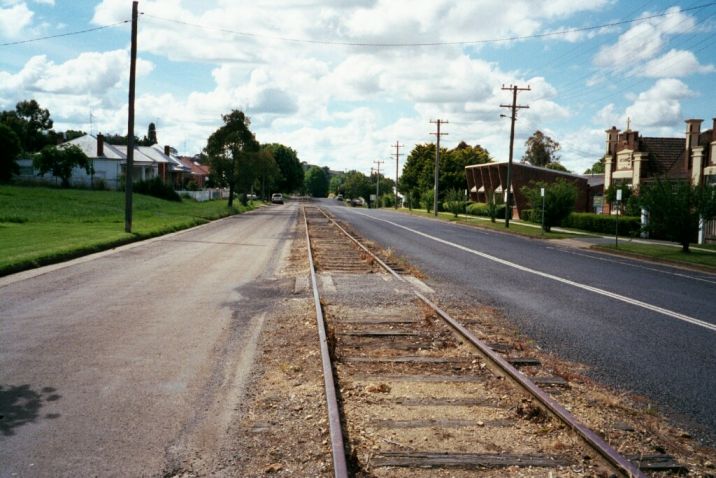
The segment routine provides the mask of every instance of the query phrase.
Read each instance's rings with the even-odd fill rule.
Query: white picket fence
[[[208,189],[196,191],[181,191],[183,190],[176,191],[180,196],[185,197],[190,197],[200,202],[219,199],[227,199],[229,194],[228,189],[222,189],[216,188],[214,189]]]

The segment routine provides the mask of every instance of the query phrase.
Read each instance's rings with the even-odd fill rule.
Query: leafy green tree
[[[442,198],[445,192],[452,189],[461,190],[466,189],[465,166],[472,164],[480,164],[490,162],[491,158],[487,150],[478,145],[471,146],[461,141],[454,149],[449,150],[441,148],[441,161],[439,175],[439,192]],[[400,181],[400,190],[409,195],[415,191],[426,191],[434,188],[435,143],[416,145],[408,155]]]
[[[72,175],[72,170],[76,167],[84,168],[88,175],[94,173],[94,169],[91,161],[78,146],[74,145],[64,147],[46,146],[42,151],[33,158],[33,166],[43,175],[50,171],[53,176],[60,178],[62,187],[66,188],[70,186],[70,179]]]
[[[335,175],[331,176],[329,183],[329,191],[336,195],[340,194],[344,194],[343,186],[345,179],[345,175],[342,173],[340,173]]]
[[[277,187],[280,191],[288,193],[295,192],[301,189],[304,184],[304,171],[300,161],[295,150],[282,144],[273,143],[261,146],[270,152],[279,168],[281,172],[281,178],[278,182]]]
[[[584,174],[604,174],[605,170],[605,160],[606,159],[602,158],[601,159],[594,163],[591,168],[589,168],[585,170]]]
[[[0,182],[7,182],[11,180],[13,174],[19,174],[19,167],[16,160],[21,151],[21,146],[20,141],[16,133],[8,126],[0,123]]]
[[[245,195],[250,189],[257,177],[256,164],[259,148],[259,144],[250,128],[250,119],[241,110],[233,110],[229,114],[221,116],[225,124],[218,129],[209,137],[205,151],[208,156],[211,169],[212,182],[220,186],[227,186],[229,190],[228,207],[233,207],[233,200],[235,189],[241,191]]]
[[[552,163],[548,163],[545,167],[552,170],[570,173],[570,171],[564,166],[559,162],[550,162]]]
[[[276,162],[271,154],[268,150],[262,148],[258,154],[256,165],[257,169],[257,189],[260,189],[262,198],[267,199],[270,191],[276,190],[276,185],[281,177],[281,173]]]
[[[577,196],[577,189],[573,184],[559,177],[555,182],[550,183],[546,183],[542,181],[532,182],[530,186],[525,186],[521,189],[522,193],[526,196],[533,212],[539,214],[541,220],[542,205],[541,188],[545,188],[544,207],[544,221],[543,228],[545,232],[549,232],[553,226],[558,226],[574,209]]]
[[[441,191],[446,191],[453,190],[464,191],[467,187],[465,171],[466,166],[474,164],[482,164],[490,162],[491,158],[488,151],[479,145],[471,146],[463,141],[458,144],[454,149],[448,150],[446,155],[441,154],[440,176],[439,178]],[[429,176],[433,178],[434,173]]]
[[[345,178],[343,186],[344,190],[344,196],[345,196],[351,199],[363,198],[369,201],[371,192],[373,191],[370,179],[362,173],[354,170],[345,174]]]
[[[327,197],[329,186],[329,180],[325,169],[318,166],[310,166],[305,173],[304,180],[304,186],[307,193],[314,197]]]
[[[706,185],[694,186],[684,181],[671,181],[660,179],[653,183],[648,183],[642,186],[639,193],[639,203],[648,211],[648,224],[643,228],[647,231],[681,244],[683,252],[690,253],[689,242],[697,231],[701,220],[708,221],[716,218],[716,188]]]
[[[534,166],[545,167],[551,163],[559,162],[559,157],[557,153],[560,149],[559,143],[538,130],[525,142],[525,152],[522,158],[522,162],[527,162]]]
[[[37,152],[47,145],[56,142],[55,138],[56,134],[48,135],[53,126],[53,121],[48,110],[40,107],[35,99],[18,102],[14,111],[6,111],[0,112],[0,122],[8,126],[14,131],[20,140],[21,146],[25,152]]]

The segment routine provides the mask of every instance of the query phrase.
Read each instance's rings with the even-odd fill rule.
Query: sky
[[[561,163],[579,174],[604,155],[605,130],[613,126],[626,130],[627,122],[644,136],[684,136],[686,118],[704,118],[703,129],[711,128],[716,109],[716,3],[708,0],[653,1],[627,0],[337,0],[141,0],[139,7],[135,134],[143,137],[150,122],[157,124],[158,140],[192,156],[204,149],[208,136],[222,125],[222,115],[239,108],[251,118],[251,127],[260,143],[278,142],[296,149],[300,160],[340,171],[355,169],[367,173],[382,160],[381,170],[395,171],[395,142],[403,145],[400,166],[415,144],[435,142],[435,120],[443,119],[441,145],[451,149],[461,141],[486,148],[496,161],[508,158],[510,129],[509,110],[500,106],[512,102],[510,84],[529,89],[518,94],[519,111],[515,129],[514,160],[522,158],[526,139],[539,129],[561,144]],[[0,110],[12,110],[18,101],[33,98],[50,111],[56,130],[77,129],[93,133],[127,133],[131,0],[0,0]]]

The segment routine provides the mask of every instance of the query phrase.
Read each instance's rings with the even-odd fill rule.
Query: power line
[[[338,41],[294,38],[277,35],[254,33],[210,26],[143,13],[145,17],[196,28],[260,39],[265,39],[296,43],[335,46],[376,47],[414,47],[437,46],[452,46],[496,43],[557,36],[634,23],[640,23],[651,19],[670,16],[680,13],[707,8],[716,5],[716,1],[672,12],[666,10],[656,14],[598,25],[567,29],[551,32],[546,32],[537,34],[477,40],[445,41],[415,42],[389,42],[383,43]]]
[[[44,40],[77,35],[89,33],[102,30],[124,24],[130,23],[130,20],[124,20],[119,22],[88,29],[78,31],[70,32],[59,34],[40,37],[24,40],[17,41],[4,43],[0,43],[0,47],[6,46],[10,46],[35,42]]]

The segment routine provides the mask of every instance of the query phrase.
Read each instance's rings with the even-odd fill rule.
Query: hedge
[[[561,226],[571,228],[600,233],[611,234],[615,232],[615,217],[617,216],[591,213],[571,213],[567,218],[563,220]],[[639,217],[631,216],[619,216],[619,231],[620,235],[637,236],[641,229],[641,222]]]
[[[484,216],[489,217],[489,208],[488,204],[484,203],[469,203],[466,208],[466,213],[470,215],[480,216]],[[504,218],[505,214],[505,204],[501,204],[497,205],[496,218]]]

